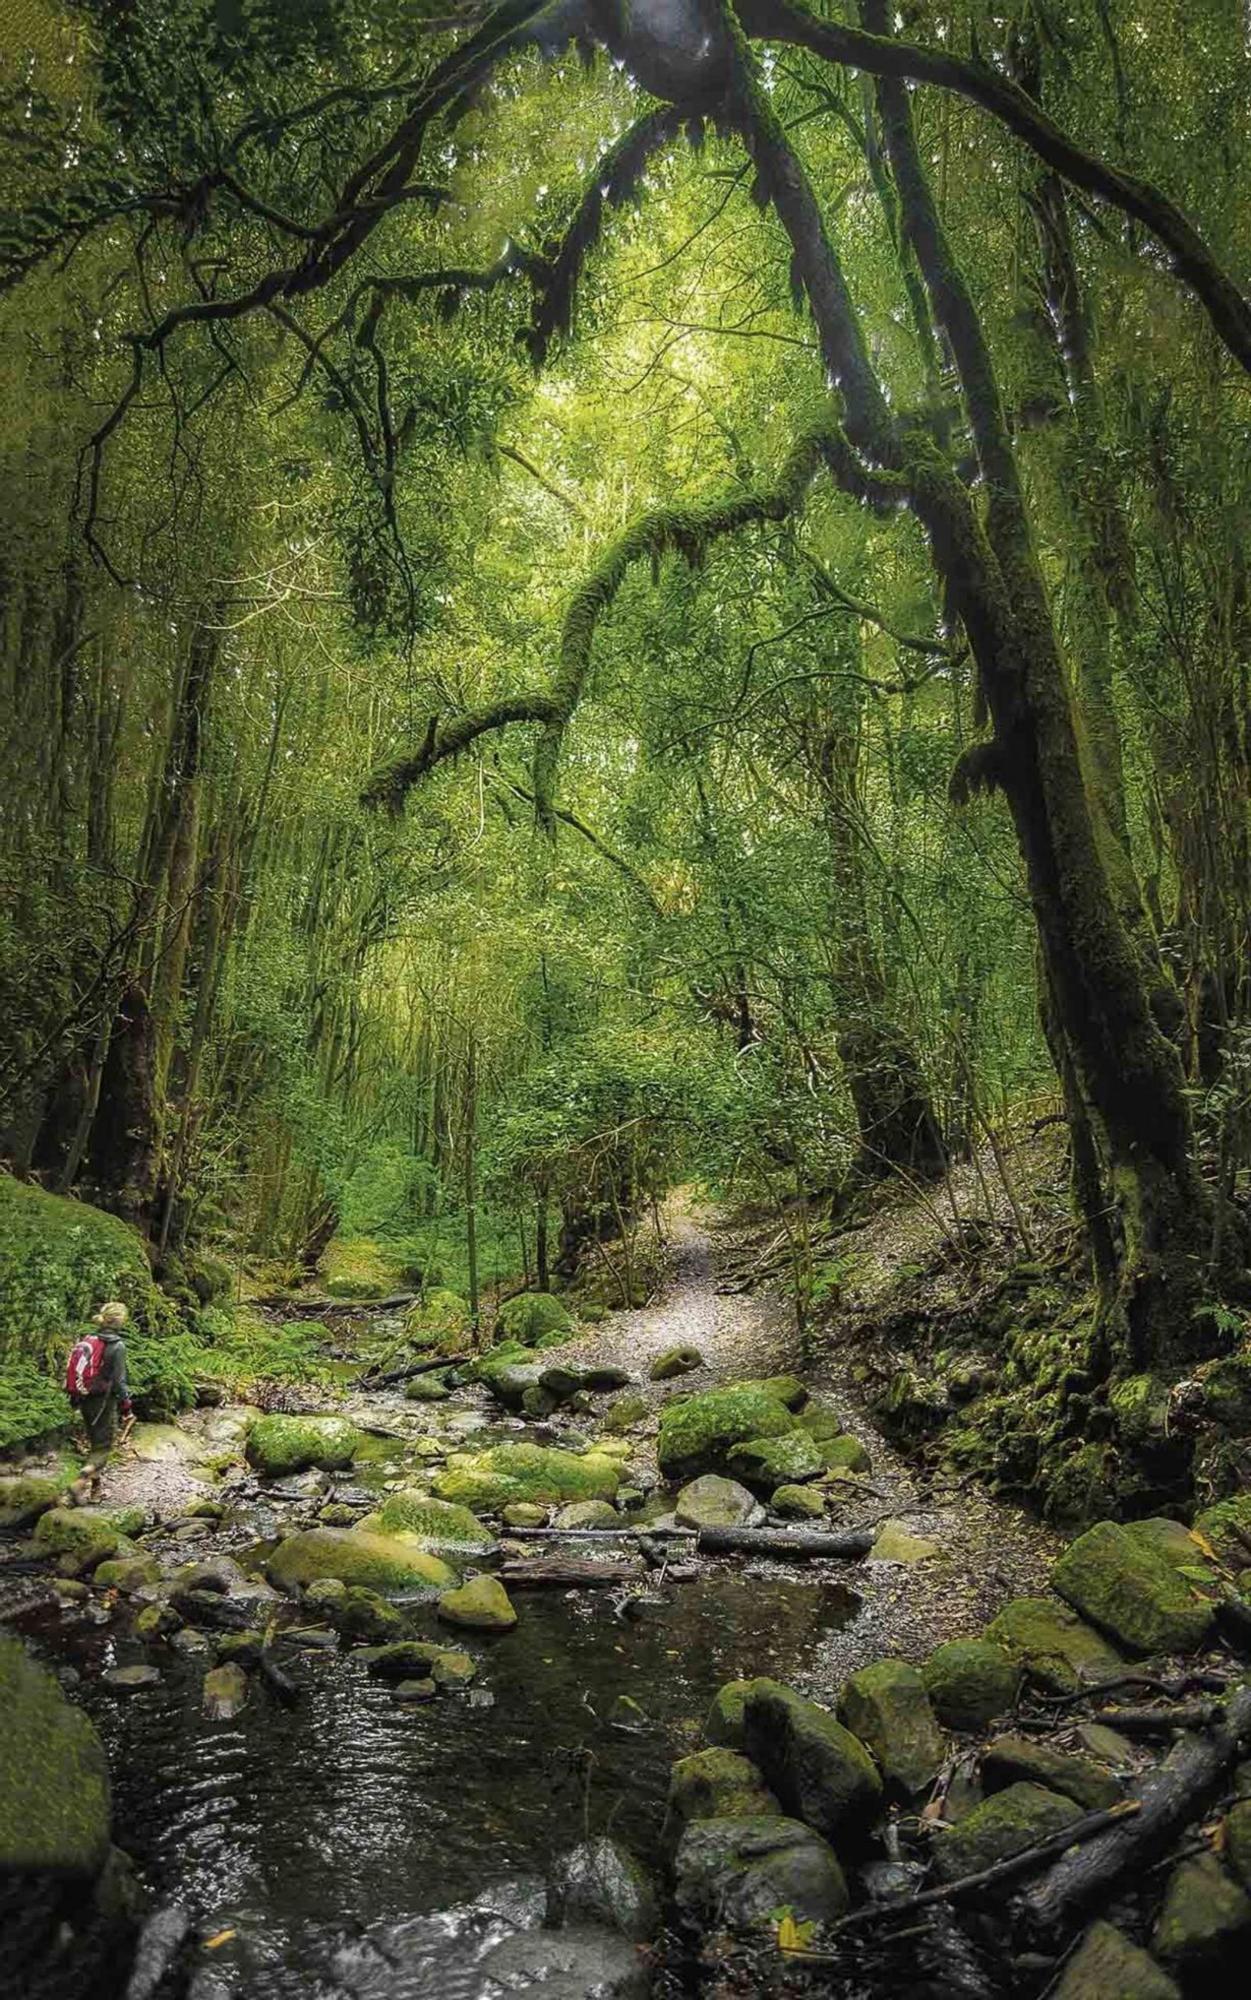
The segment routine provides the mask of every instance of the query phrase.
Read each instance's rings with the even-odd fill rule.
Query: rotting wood
[[[1222,1704],[1216,1700],[1155,1707],[1109,1707],[1095,1711],[1090,1720],[1129,1735],[1167,1734],[1179,1730],[1206,1729],[1222,1715]]]
[[[1043,1880],[1020,1901],[1017,1914],[1027,1935],[1043,1941],[1055,1938],[1092,1909],[1101,1908],[1137,1870],[1158,1857],[1182,1831],[1206,1809],[1220,1788],[1225,1772],[1251,1738],[1251,1687],[1243,1687],[1229,1699],[1218,1719],[1205,1735],[1185,1735],[1142,1785],[1138,1813],[1131,1825],[1115,1828],[1075,1855],[1064,1854]]]
[[[393,1312],[416,1303],[418,1294],[406,1292],[382,1299],[360,1298],[328,1299],[306,1299],[278,1294],[255,1298],[250,1303],[257,1309],[282,1312],[285,1318],[294,1319],[339,1316],[357,1316],[361,1314]]]
[[[515,1539],[621,1541],[645,1536],[657,1544],[661,1539],[694,1541],[700,1553],[735,1553],[776,1555],[785,1558],[861,1558],[871,1551],[875,1538],[872,1529],[862,1528],[838,1533],[768,1528],[724,1527],[693,1529],[652,1525],[642,1529],[620,1528],[513,1528],[507,1532]]]
[[[594,1587],[638,1580],[642,1573],[636,1564],[628,1561],[597,1561],[592,1558],[565,1558],[555,1556],[532,1559],[505,1561],[498,1573],[502,1581],[515,1588],[558,1587]]]
[[[436,1370],[466,1365],[474,1358],[468,1354],[435,1356],[376,1376],[367,1375],[361,1378],[357,1385],[358,1389],[372,1391],[382,1389]]]

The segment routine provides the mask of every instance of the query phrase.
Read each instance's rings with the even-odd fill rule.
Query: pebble
[[[116,1693],[126,1695],[152,1688],[160,1684],[161,1674],[155,1666],[139,1664],[116,1667],[106,1670],[101,1677],[102,1683]]]

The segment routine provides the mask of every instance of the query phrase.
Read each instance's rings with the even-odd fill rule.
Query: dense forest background
[[[24,0],[4,63],[0,460],[0,1146],[14,1174],[110,1208],[138,1227],[176,1292],[213,1255],[313,1268],[332,1239],[386,1246],[385,1269],[346,1265],[354,1282],[436,1268],[469,1291],[506,1272],[546,1283],[595,1237],[630,1296],[629,1224],[681,1174],[772,1207],[790,1228],[799,1291],[820,1287],[801,1224],[890,1175],[933,1186],[970,1156],[1019,1203],[1005,1134],[1064,1126],[1089,1299],[1083,1378],[1187,1367],[1229,1344],[1244,1294],[1251,1135],[1251,584],[1247,559],[1251,38],[1233,0],[821,0],[432,8],[425,0]]]

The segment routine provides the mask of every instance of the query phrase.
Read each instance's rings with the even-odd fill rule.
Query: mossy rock
[[[1072,1752],[1058,1750],[1034,1738],[1006,1735],[994,1739],[983,1754],[980,1767],[981,1782],[989,1795],[1018,1782],[1035,1783],[1070,1799],[1085,1811],[1104,1810],[1116,1804],[1123,1795],[1120,1783],[1093,1758]]]
[[[591,1499],[571,1502],[560,1508],[554,1518],[553,1526],[566,1530],[612,1529],[620,1526],[620,1518],[614,1506],[606,1500]]]
[[[133,1594],[160,1581],[162,1575],[161,1564],[154,1558],[143,1554],[134,1557],[108,1558],[96,1565],[93,1575],[94,1584],[102,1588],[115,1588],[126,1594]]]
[[[371,1676],[393,1682],[428,1676],[444,1650],[438,1642],[411,1638],[360,1648],[353,1656],[355,1662],[365,1665]]]
[[[1181,1971],[1188,1981],[1204,1973],[1214,1979],[1234,1974],[1235,1963],[1245,1979],[1245,1944],[1251,1933],[1251,1899],[1211,1853],[1184,1861],[1171,1873],[1152,1939],[1153,1952]],[[1208,1991],[1233,1991],[1222,1984]]]
[[[727,1456],[728,1471],[756,1491],[769,1496],[779,1486],[798,1484],[817,1477],[826,1469],[822,1447],[805,1432],[796,1430],[784,1436],[749,1439],[732,1447]]]
[[[1251,1349],[1244,1347],[1235,1353],[1210,1362],[1201,1372],[1205,1414],[1210,1421],[1232,1436],[1241,1437],[1251,1430]]]
[[[831,1472],[844,1471],[868,1475],[872,1470],[872,1463],[870,1455],[862,1443],[850,1435],[846,1434],[818,1440],[824,1467]]]
[[[1069,1694],[1077,1692],[1082,1686],[1118,1677],[1124,1670],[1124,1659],[1098,1632],[1064,1604],[1051,1599],[1027,1598],[1011,1601],[986,1628],[984,1637],[1018,1661],[1032,1680],[1048,1691]]]
[[[646,1397],[639,1393],[633,1392],[617,1396],[604,1412],[600,1426],[601,1431],[620,1436],[634,1428],[649,1415],[649,1406]]]
[[[566,1307],[550,1293],[526,1292],[506,1301],[498,1314],[496,1331],[499,1338],[517,1341],[527,1346],[554,1345],[568,1338],[574,1330],[574,1323]]]
[[[496,1577],[483,1574],[474,1577],[466,1583],[441,1595],[438,1602],[438,1616],[446,1622],[467,1629],[488,1632],[505,1632],[517,1624],[517,1613],[504,1587]]]
[[[746,1487],[736,1481],[717,1474],[705,1474],[681,1487],[674,1505],[674,1517],[679,1525],[698,1529],[747,1525],[762,1518],[760,1504]]]
[[[613,1499],[621,1480],[620,1466],[614,1458],[592,1451],[581,1455],[555,1448],[521,1443],[493,1447],[478,1453],[454,1454],[432,1480],[436,1496],[472,1508],[496,1509],[519,1500],[554,1503],[577,1499]]]
[[[204,1442],[173,1424],[155,1423],[142,1423],[135,1426],[128,1441],[128,1446],[136,1458],[145,1463],[174,1463],[189,1464],[203,1461],[205,1454]]]
[[[329,1471],[342,1470],[351,1465],[362,1443],[361,1433],[345,1419],[332,1416],[299,1416],[275,1414],[261,1417],[252,1424],[247,1435],[246,1454],[248,1462],[264,1477],[277,1478],[314,1468]]]
[[[693,1346],[683,1345],[666,1350],[654,1358],[648,1372],[650,1381],[663,1382],[700,1369],[705,1365],[703,1357],[699,1350]]]
[[[1082,1817],[1081,1810],[1072,1800],[1033,1783],[1023,1782],[1011,1785],[970,1810],[935,1846],[935,1871],[940,1881],[951,1882],[1010,1858]]]
[[[1233,1806],[1223,1822],[1223,1850],[1231,1870],[1246,1890],[1251,1891],[1251,1799],[1243,1799]]]
[[[703,1735],[707,1745],[743,1750],[745,1739],[745,1709],[747,1697],[754,1684],[752,1680],[738,1680],[723,1684],[714,1696],[704,1723]]]
[[[153,1643],[166,1638],[180,1629],[183,1623],[181,1616],[170,1603],[146,1603],[136,1614],[133,1628],[136,1637],[146,1643]],[[233,1635],[241,1638],[246,1635]]]
[[[836,1411],[818,1398],[809,1400],[797,1414],[797,1424],[811,1436],[819,1440],[830,1440],[841,1435],[844,1427]]]
[[[230,1720],[240,1713],[247,1703],[249,1688],[247,1676],[242,1665],[236,1660],[226,1660],[206,1672],[202,1687],[202,1709],[206,1717],[212,1720]]]
[[[111,1812],[108,1767],[101,1741],[87,1716],[67,1700],[53,1677],[37,1664],[17,1639],[0,1637],[0,1877],[46,1875],[89,1882],[97,1876],[109,1853]]]
[[[514,1528],[537,1527],[546,1525],[549,1519],[550,1509],[546,1506],[528,1502],[515,1502],[507,1505],[501,1510],[501,1517],[505,1527]]]
[[[739,1443],[789,1435],[795,1428],[794,1419],[783,1403],[758,1385],[748,1384],[735,1387],[724,1387],[670,1402],[662,1409],[657,1447],[660,1469],[666,1478],[685,1480],[705,1471],[723,1470],[729,1451]]]
[[[1022,1669],[1005,1648],[988,1639],[949,1641],[935,1649],[921,1668],[921,1676],[938,1719],[947,1727],[962,1731],[976,1731],[1012,1709],[1020,1683]]]
[[[852,1674],[844,1686],[837,1711],[842,1722],[873,1753],[889,1796],[907,1802],[929,1788],[943,1763],[945,1747],[924,1681],[915,1668],[899,1659],[882,1659]]]
[[[782,1809],[757,1767],[741,1754],[723,1747],[710,1747],[679,1760],[672,1766],[661,1843],[664,1852],[672,1854],[688,1824],[695,1819],[715,1817],[767,1817],[781,1814]]]
[[[1123,1378],[1112,1385],[1109,1394],[1109,1402],[1116,1419],[1119,1432],[1131,1444],[1142,1444],[1166,1434],[1169,1400],[1169,1383],[1163,1378],[1147,1372]]]
[[[24,1529],[33,1525],[41,1514],[56,1506],[65,1487],[56,1478],[27,1475],[0,1479],[0,1529]]]
[[[773,1491],[770,1503],[774,1511],[783,1518],[802,1521],[823,1520],[825,1515],[825,1499],[822,1491],[808,1485],[783,1484]]]
[[[1221,1561],[1238,1570],[1251,1563],[1251,1491],[1222,1500],[1199,1513],[1193,1522],[1193,1531],[1209,1544]]]
[[[329,1606],[322,1605],[318,1607],[330,1620],[344,1639],[355,1645],[376,1645],[394,1643],[408,1637],[408,1619],[403,1611],[377,1590],[361,1585],[349,1585],[342,1597]]]
[[[383,1534],[404,1533],[417,1539],[436,1554],[446,1551],[468,1555],[488,1551],[493,1545],[493,1538],[487,1527],[469,1508],[413,1491],[401,1490],[388,1495],[378,1513],[368,1519]]]
[[[1075,1954],[1068,1960],[1053,2000],[1181,2000],[1181,1988],[1148,1954],[1109,1923],[1099,1920],[1090,1926]]]
[[[867,1833],[882,1804],[883,1786],[876,1766],[866,1746],[831,1715],[789,1687],[766,1677],[753,1681],[744,1702],[744,1752],[759,1768],[786,1810],[830,1839],[857,1841]]]
[[[730,1386],[760,1387],[780,1401],[793,1413],[801,1411],[808,1400],[809,1393],[806,1384],[797,1376],[790,1372],[749,1382],[738,1383]]]
[[[335,1579],[347,1585],[359,1585],[390,1596],[434,1595],[456,1582],[453,1571],[417,1539],[404,1534],[366,1532],[360,1528],[344,1529],[318,1527],[304,1530],[281,1542],[268,1559],[265,1570],[274,1586],[287,1591],[325,1579]]]
[[[44,1555],[71,1558],[85,1568],[89,1568],[110,1557],[132,1556],[138,1554],[133,1544],[101,1511],[90,1508],[57,1508],[43,1513],[36,1522],[34,1540],[37,1550]]]
[[[1164,1517],[1150,1517],[1124,1524],[1124,1532],[1134,1541],[1149,1549],[1174,1569],[1185,1582],[1203,1595],[1219,1599],[1226,1595],[1227,1585],[1204,1546],[1183,1524]]]
[[[787,1910],[797,1922],[831,1923],[846,1912],[849,1899],[843,1872],[831,1847],[811,1828],[787,1817],[754,1815],[696,1819],[686,1826],[674,1862],[676,1908],[682,1917],[701,1928],[748,1930],[761,1926],[776,1928],[779,1910]]]
[[[472,1324],[468,1302],[459,1295],[445,1288],[434,1288],[408,1310],[404,1323],[406,1337],[414,1347],[421,1349],[432,1347],[454,1350],[469,1334]]]
[[[1214,1614],[1210,1603],[1151,1547],[1136,1539],[1117,1523],[1107,1521],[1096,1524],[1070,1546],[1052,1570],[1052,1583],[1059,1594],[1127,1651],[1140,1655],[1194,1651],[1204,1643],[1210,1631]]]
[[[432,1403],[447,1400],[451,1393],[445,1380],[438,1373],[432,1372],[412,1378],[405,1387],[405,1399],[411,1402]]]

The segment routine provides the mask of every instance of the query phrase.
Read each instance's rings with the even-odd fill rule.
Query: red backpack
[[[103,1386],[102,1380],[106,1354],[106,1343],[100,1335],[90,1334],[82,1337],[75,1343],[67,1359],[65,1387],[67,1394],[74,1398],[97,1393]]]

